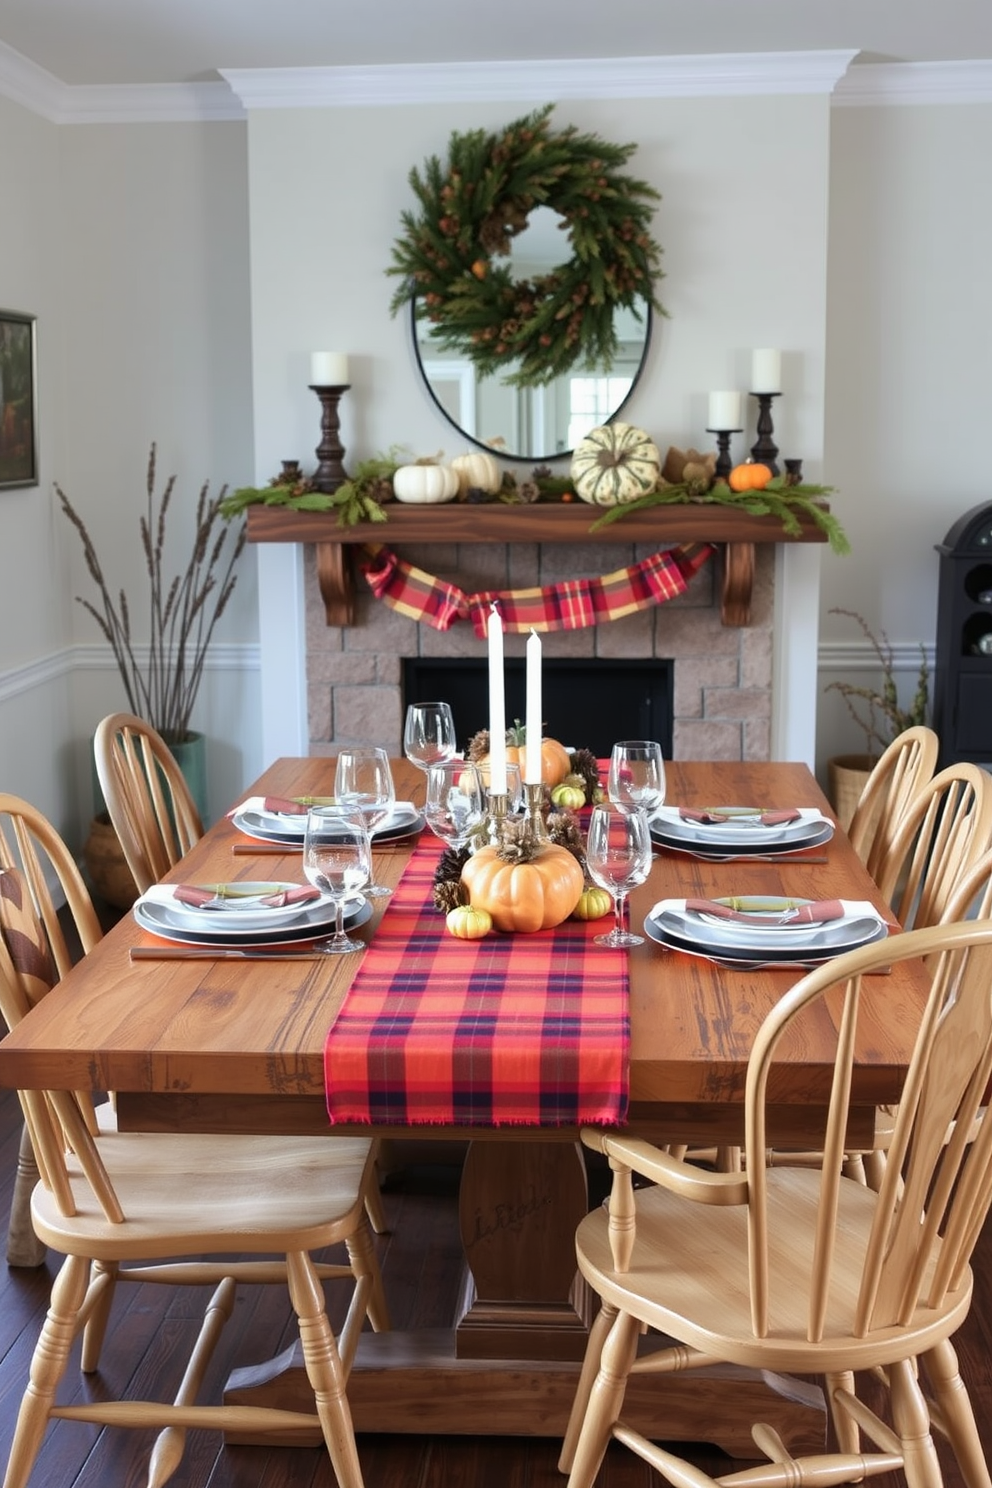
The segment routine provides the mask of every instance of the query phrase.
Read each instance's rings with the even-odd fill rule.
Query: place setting
[[[816,808],[737,806],[694,808],[685,806],[661,805],[650,816],[651,839],[656,846],[704,860],[725,861],[740,859],[793,857],[827,845],[834,833],[834,822]]]
[[[397,800],[387,752],[379,747],[365,746],[341,750],[336,758],[334,795],[289,797],[267,796],[249,797],[230,813],[231,822],[244,835],[267,846],[302,850],[310,808],[352,804],[361,809],[366,819],[373,847],[377,848],[404,843],[418,835],[424,827],[424,814],[411,801]],[[371,893],[379,893],[378,886],[373,886]]]
[[[886,937],[891,927],[871,902],[839,899],[812,900],[800,898],[747,895],[715,898],[668,898],[658,901],[647,914],[644,924],[645,935],[657,944],[733,968],[810,967]]]

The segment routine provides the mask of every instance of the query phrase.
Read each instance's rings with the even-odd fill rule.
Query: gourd
[[[414,504],[436,504],[450,501],[457,495],[459,487],[458,475],[450,466],[433,463],[416,463],[398,467],[392,477],[393,493],[399,501]]]
[[[576,493],[586,502],[606,506],[624,504],[654,491],[661,473],[661,460],[658,448],[644,430],[622,423],[614,423],[592,429],[574,450],[570,471]]]
[[[502,471],[496,459],[487,453],[481,451],[463,454],[452,459],[450,463],[452,469],[457,473],[459,485],[459,494],[463,496],[473,487],[489,494],[497,494],[502,486]]]
[[[485,910],[498,930],[531,933],[563,923],[575,908],[584,889],[583,872],[572,852],[553,843],[524,843],[511,841],[500,846],[485,846],[469,858],[462,870],[461,881],[468,891],[472,907]]]
[[[772,470],[766,465],[760,462],[748,461],[734,467],[729,473],[728,482],[732,490],[739,493],[751,490],[759,491],[764,489],[772,477]]]
[[[601,918],[609,913],[613,907],[613,902],[610,894],[607,890],[597,886],[590,886],[585,888],[573,912],[573,918],[587,921]]]
[[[449,932],[457,938],[472,940],[483,938],[492,928],[493,922],[489,912],[470,904],[457,906],[449,911],[446,916],[446,926]]]
[[[582,786],[570,784],[566,781],[554,787],[551,792],[551,800],[554,805],[571,810],[579,810],[586,804],[585,791]]]

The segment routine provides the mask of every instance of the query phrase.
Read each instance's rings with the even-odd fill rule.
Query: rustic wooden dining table
[[[362,957],[259,961],[191,960],[131,961],[130,949],[155,943],[126,916],[0,1045],[0,1085],[115,1091],[119,1123],[131,1129],[334,1133],[325,1111],[324,1040]],[[364,1335],[348,1388],[357,1430],[557,1436],[564,1432],[591,1313],[591,1301],[575,1272],[574,1231],[589,1204],[587,1172],[574,1128],[390,1127],[375,1134],[394,1140],[468,1141],[460,1189],[460,1229],[466,1264],[463,1301],[449,1331]],[[629,952],[630,1008],[629,1127],[659,1140],[717,1148],[741,1143],[745,1068],[752,1039],[765,1013],[801,973],[786,968],[732,969],[646,941]],[[624,1413],[660,1440],[709,1440],[735,1456],[754,1455],[749,1424],[767,1420],[795,1450],[821,1444],[826,1426],[821,1395],[808,1383],[725,1370],[631,1382]],[[827,845],[787,857],[721,862],[657,850],[649,881],[631,897],[635,929],[658,898],[742,894],[869,900],[888,912],[843,832],[838,830]],[[927,981],[921,964],[907,963],[866,980],[866,1009],[855,1077],[850,1145],[870,1146],[876,1105],[897,1099]],[[672,763],[668,765],[668,801],[698,806],[721,804],[830,808],[810,771],[801,763]],[[817,1146],[832,1067],[827,1024],[786,1045],[769,1091],[770,1140],[783,1147]],[[199,882],[265,878],[303,880],[299,850],[268,853],[224,817],[213,826],[169,878]],[[228,1383],[228,1399],[284,1403],[308,1392],[300,1361],[284,1356],[268,1365],[238,1370]],[[277,760],[245,795],[329,795],[334,762],[318,757]],[[412,848],[408,839],[375,851],[375,877],[389,886],[398,883]],[[423,775],[402,759],[393,763],[398,797],[423,801]],[[373,940],[384,901],[359,934]]]

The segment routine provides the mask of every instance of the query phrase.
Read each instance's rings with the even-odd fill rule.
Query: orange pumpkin
[[[583,872],[572,852],[555,844],[545,844],[530,862],[507,863],[495,846],[484,846],[471,857],[462,869],[461,880],[468,890],[472,907],[488,912],[495,926],[502,931],[533,932],[555,926],[567,919],[578,903],[584,888]]]
[[[728,482],[732,490],[739,493],[751,490],[762,491],[772,478],[772,471],[767,465],[750,460],[733,468],[728,477]]]

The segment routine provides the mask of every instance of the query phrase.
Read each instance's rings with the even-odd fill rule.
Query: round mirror
[[[416,299],[411,302],[413,343],[420,369],[433,400],[452,425],[468,440],[507,459],[540,462],[568,456],[589,429],[606,423],[620,411],[632,391],[643,368],[651,333],[651,304],[641,300],[639,309],[618,309],[615,314],[617,353],[610,369],[575,367],[566,375],[544,386],[519,388],[500,375],[480,378],[472,359],[439,346],[431,337],[431,322]],[[562,217],[543,205],[530,212],[526,229],[513,238],[510,259],[515,281],[549,273],[563,258]]]

